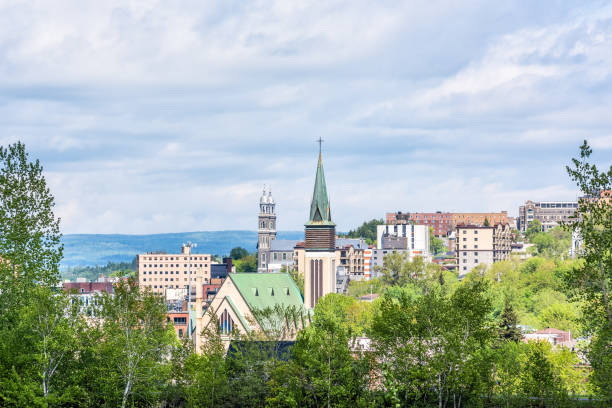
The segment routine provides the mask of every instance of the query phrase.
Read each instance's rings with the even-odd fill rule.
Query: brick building
[[[455,230],[456,226],[462,224],[467,224],[481,226],[502,224],[504,225],[509,223],[507,211],[483,213],[458,213],[437,211],[437,212],[423,212],[406,213],[398,212],[386,214],[386,223],[393,225],[409,224],[424,225],[432,227],[434,235],[439,237],[448,235]]]

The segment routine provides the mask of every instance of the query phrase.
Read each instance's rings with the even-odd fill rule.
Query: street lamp
[[[187,244],[183,244],[183,246],[189,248],[188,255],[188,331],[189,339],[192,340],[192,334],[191,311],[191,249],[197,247],[197,243],[187,242]]]

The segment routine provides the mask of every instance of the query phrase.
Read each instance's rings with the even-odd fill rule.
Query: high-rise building
[[[508,259],[511,251],[512,236],[510,226],[499,224],[495,226],[458,225],[456,231],[456,250],[459,272],[459,277],[468,273],[475,267],[481,264],[490,266],[495,262]]]
[[[336,247],[335,240],[336,234],[335,225],[332,221],[329,202],[323,168],[321,152],[319,152],[318,163],[309,219],[305,226],[305,251],[302,272],[304,277],[305,307],[314,308],[319,299],[326,294],[336,292]]]
[[[258,272],[268,272],[268,264],[271,262],[270,255],[271,242],[276,239],[276,223],[275,202],[271,194],[271,190],[266,191],[265,186],[260,201],[259,205],[258,228],[258,242],[257,246],[258,256]]]
[[[148,288],[154,293],[160,294],[165,296],[166,289],[187,288],[191,277],[191,284],[192,296],[195,296],[195,286],[204,284],[209,282],[211,278],[211,254],[191,254],[191,247],[183,244],[181,253],[177,254],[170,254],[163,252],[150,252],[137,255],[139,286],[143,288]]]
[[[542,225],[543,231],[547,231],[559,225],[564,222],[568,222],[578,207],[578,201],[558,201],[536,202],[528,200],[525,204],[519,207],[519,215],[518,224],[520,231],[525,232],[533,220],[539,220]]]

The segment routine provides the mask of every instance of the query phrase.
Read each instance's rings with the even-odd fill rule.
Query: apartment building
[[[210,283],[211,275],[211,254],[192,254],[189,246],[183,245],[180,253],[174,254],[170,254],[163,252],[151,252],[137,255],[138,265],[138,278],[140,287],[145,288],[149,288],[152,292],[165,296],[166,289],[187,288],[190,281],[192,288],[192,296],[195,296],[195,286]]]
[[[338,262],[339,275],[343,274],[348,276],[350,280],[362,280],[364,277],[364,251],[367,247],[366,243],[364,239],[354,239],[340,238],[336,240],[336,258]]]
[[[455,230],[456,226],[462,224],[478,225],[483,226],[487,225],[508,224],[509,222],[508,211],[479,213],[457,213],[436,211],[438,212],[429,212],[423,213],[419,212],[411,213],[406,213],[398,212],[386,214],[386,223],[390,225],[414,224],[432,227],[434,236],[445,237]]]
[[[511,251],[512,236],[510,226],[499,224],[495,226],[458,225],[456,229],[456,250],[459,273],[460,277],[468,273],[475,267],[481,264],[490,266],[494,263],[508,258]]]
[[[558,201],[536,202],[528,200],[525,204],[519,207],[519,212],[518,225],[520,231],[525,232],[533,220],[539,220],[542,225],[543,231],[547,231],[559,225],[563,222],[567,222],[577,209],[578,205],[578,201]]]
[[[402,224],[397,224],[393,225],[377,225],[377,249],[413,250],[420,251],[425,255],[429,255],[430,251],[429,242],[430,244],[429,229],[428,225]]]

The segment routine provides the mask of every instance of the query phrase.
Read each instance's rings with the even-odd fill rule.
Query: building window
[[[220,331],[222,335],[226,335],[230,334],[233,328],[234,324],[234,323],[232,319],[227,310],[224,310],[219,319],[219,323]]]
[[[475,259],[474,262],[476,264],[478,264],[478,259]]]
[[[478,234],[478,230],[474,230],[474,234]]]
[[[478,247],[478,245],[474,245],[474,248],[477,249]]]
[[[478,241],[478,238],[476,237],[475,236],[474,241]]]

